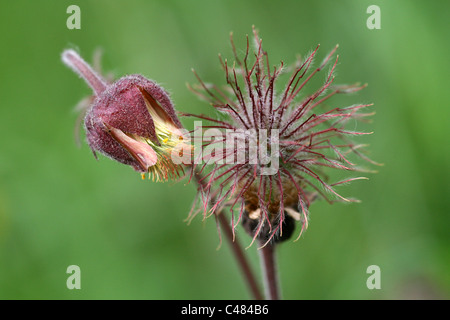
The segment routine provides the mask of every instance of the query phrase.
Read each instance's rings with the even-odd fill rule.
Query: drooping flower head
[[[183,164],[174,162],[172,156],[175,150],[190,152],[190,145],[186,144],[183,138],[185,135],[172,103],[166,91],[154,82],[140,75],[131,75],[123,77],[113,83],[107,82],[96,72],[73,50],[65,50],[62,55],[63,62],[81,76],[94,91],[96,97],[83,101],[93,101],[87,112],[84,121],[88,143],[94,154],[99,152],[117,161],[131,166],[142,174],[149,173],[149,177],[157,181],[166,181],[172,178],[178,178],[183,172]]]
[[[334,56],[337,46],[315,67],[314,60],[319,46],[290,69],[282,63],[278,66],[270,67],[268,54],[263,49],[258,33],[253,29],[255,48],[251,53],[248,36],[244,58],[239,57],[231,34],[231,42],[235,61],[231,64],[219,57],[224,71],[226,84],[223,88],[217,85],[204,83],[195,72],[199,85],[190,88],[203,99],[207,100],[221,115],[219,119],[204,115],[184,114],[209,121],[212,125],[202,127],[206,129],[222,130],[224,137],[229,137],[231,132],[241,132],[241,143],[229,143],[228,139],[217,139],[203,144],[203,150],[216,149],[207,157],[216,159],[215,163],[206,161],[198,170],[204,173],[199,194],[205,215],[228,208],[231,213],[233,230],[241,222],[253,238],[265,243],[284,240],[290,237],[298,220],[301,225],[299,237],[308,224],[309,208],[312,201],[320,196],[331,203],[338,201],[350,202],[356,200],[344,197],[335,191],[334,186],[363,177],[356,177],[333,183],[329,183],[322,169],[327,167],[347,171],[359,171],[358,167],[350,161],[349,154],[353,154],[365,160],[371,161],[359,150],[364,146],[352,142],[349,137],[367,134],[346,129],[349,120],[360,120],[372,114],[359,112],[370,105],[362,104],[340,107],[330,104],[330,98],[336,95],[357,92],[366,85],[349,85],[333,86],[335,69],[338,61]],[[324,84],[312,93],[306,93],[312,78],[326,68],[328,72]],[[289,76],[281,89],[280,77],[288,72]],[[234,162],[224,160],[234,158]],[[329,199],[330,194],[336,199]]]

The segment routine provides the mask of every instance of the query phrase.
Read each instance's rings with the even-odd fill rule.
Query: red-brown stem
[[[94,91],[97,96],[101,94],[105,90],[107,86],[106,81],[85,62],[78,53],[73,50],[69,49],[63,52],[62,57],[63,62],[74,71],[79,74]]]
[[[236,236],[233,237],[233,233],[230,225],[224,213],[220,212],[221,213],[215,213],[227,239],[232,249],[232,251],[241,270],[241,271],[254,299],[259,300],[263,300],[263,296],[260,291],[258,283],[255,278],[254,273],[238,241]],[[193,175],[197,184],[198,184],[200,188],[204,188],[206,183],[199,172],[194,172]]]
[[[251,268],[238,241],[235,235],[235,239],[233,241],[233,235],[231,227],[229,224],[229,222],[222,211],[218,216],[219,221],[225,234],[228,241],[232,249],[234,255],[240,267],[249,288],[255,300],[263,300],[263,297],[260,291],[258,284]]]
[[[260,255],[261,267],[263,274],[266,300],[280,300],[280,292],[276,261],[275,254],[275,244],[267,243],[266,245],[258,250]],[[261,245],[264,245],[264,241],[261,241]]]

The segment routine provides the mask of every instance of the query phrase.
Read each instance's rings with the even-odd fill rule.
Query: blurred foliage
[[[102,157],[97,163],[85,143],[79,150],[74,142],[75,104],[90,92],[86,85],[61,63],[60,54],[64,48],[76,48],[89,62],[97,47],[104,51],[103,69],[117,75],[141,73],[168,88],[179,111],[211,113],[212,109],[186,89],[186,82],[195,83],[192,67],[207,81],[223,83],[224,77],[216,54],[220,52],[231,60],[229,32],[233,30],[238,48],[244,49],[246,33],[250,35],[252,24],[258,28],[272,64],[293,62],[297,53],[305,54],[320,42],[319,60],[338,42],[340,59],[336,83],[369,83],[368,87],[357,94],[336,99],[339,106],[374,102],[376,113],[371,124],[358,124],[358,128],[375,133],[357,140],[370,143],[371,158],[386,164],[367,181],[358,181],[340,189],[344,195],[358,197],[363,203],[349,205],[318,202],[311,207],[310,228],[298,242],[283,244],[278,251],[284,299],[353,299],[450,298],[450,200],[449,96],[449,1],[443,1],[276,1],[262,0],[120,1],[18,1],[0,3],[0,28],[2,36],[0,67],[0,299],[248,299],[249,295],[227,244],[216,250],[219,241],[214,219],[196,218],[188,227],[185,222],[196,188],[184,182],[157,184],[142,180],[133,170]],[[381,267],[381,290],[368,290],[366,268],[373,263]],[[66,269],[71,263],[81,267],[81,290],[68,290]],[[66,9],[72,3],[81,7],[81,30],[68,30]],[[368,30],[366,9],[372,3],[381,7],[381,30]],[[254,264],[258,268],[256,245],[247,250]],[[247,245],[251,239],[241,233],[242,244]],[[188,119],[183,121],[188,128],[193,124]]]

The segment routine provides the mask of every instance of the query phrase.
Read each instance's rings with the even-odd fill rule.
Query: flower
[[[113,83],[108,83],[96,72],[73,50],[65,50],[62,55],[63,62],[81,76],[95,92],[95,98],[86,113],[84,121],[88,143],[96,158],[97,151],[117,161],[131,166],[137,171],[142,173],[142,178],[147,171],[152,179],[158,181],[166,181],[172,178],[178,178],[184,172],[182,163],[174,162],[172,156],[175,150],[190,150],[190,147],[183,138],[184,134],[182,125],[177,116],[173,105],[167,93],[160,86],[140,75],[131,75],[125,76]]]
[[[363,89],[366,85],[350,85],[332,86],[338,58],[333,59],[337,45],[316,68],[312,66],[319,46],[291,69],[282,64],[271,68],[268,55],[263,49],[257,31],[253,28],[255,47],[254,62],[250,64],[249,40],[247,35],[247,46],[243,60],[238,56],[231,33],[231,41],[235,62],[231,65],[220,56],[220,61],[225,73],[226,85],[223,89],[217,85],[204,83],[194,70],[200,84],[190,88],[203,99],[208,101],[221,115],[219,120],[205,115],[184,114],[212,122],[207,128],[224,131],[245,132],[241,139],[253,144],[220,144],[218,140],[203,145],[203,150],[215,146],[214,159],[223,159],[245,152],[245,157],[241,157],[241,161],[229,162],[204,163],[199,171],[204,173],[199,192],[205,217],[209,213],[220,212],[225,208],[230,208],[233,231],[241,221],[252,238],[252,243],[257,239],[263,244],[282,241],[290,237],[297,221],[302,224],[298,239],[308,226],[309,208],[314,199],[321,197],[332,203],[336,201],[351,202],[356,200],[344,197],[334,190],[335,186],[365,177],[354,177],[330,184],[321,169],[327,167],[347,171],[361,171],[349,158],[350,153],[371,162],[361,151],[363,145],[352,143],[348,137],[369,134],[349,130],[345,128],[350,119],[361,120],[374,113],[359,112],[372,104],[358,104],[347,107],[327,107],[326,102],[335,95],[353,93]],[[323,85],[310,95],[304,92],[311,79],[333,61]],[[280,77],[291,71],[283,90],[279,91]],[[330,199],[326,193],[332,193],[336,199]],[[197,213],[192,211],[191,218]],[[211,208],[207,208],[212,201]]]

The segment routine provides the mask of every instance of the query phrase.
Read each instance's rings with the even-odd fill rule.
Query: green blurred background
[[[258,28],[272,64],[293,62],[297,53],[304,54],[320,43],[319,61],[337,42],[340,46],[337,83],[368,82],[368,88],[352,96],[340,97],[337,101],[344,106],[360,102],[375,104],[376,113],[371,124],[358,124],[358,129],[376,132],[357,141],[370,143],[370,157],[385,164],[367,181],[359,181],[340,189],[343,194],[361,199],[362,203],[349,205],[318,202],[311,207],[310,227],[300,241],[283,243],[278,253],[284,299],[365,299],[450,298],[450,212],[449,83],[449,1],[241,1],[192,0],[168,1],[18,1],[0,3],[1,56],[0,63],[0,299],[250,299],[227,243],[216,251],[219,242],[214,219],[197,218],[188,226],[185,222],[196,189],[185,182],[160,184],[144,181],[130,168],[101,157],[97,163],[85,143],[79,150],[74,140],[75,104],[90,92],[86,85],[59,61],[64,48],[76,48],[89,62],[96,48],[103,48],[103,69],[118,75],[140,73],[158,82],[168,89],[179,111],[210,113],[211,109],[186,89],[186,82],[195,83],[192,67],[207,81],[222,83],[224,76],[217,58],[219,52],[231,59],[229,32],[233,30],[237,46],[242,49],[253,24]],[[66,7],[75,3],[81,7],[81,30],[68,30]],[[381,7],[381,30],[368,30],[366,8],[373,3]],[[66,268],[73,264],[81,267],[81,290],[68,290]],[[381,290],[368,290],[366,267],[376,264],[381,268]],[[256,246],[246,251],[259,271]],[[241,240],[246,246],[251,240],[242,233]],[[188,128],[192,123],[182,120]]]

